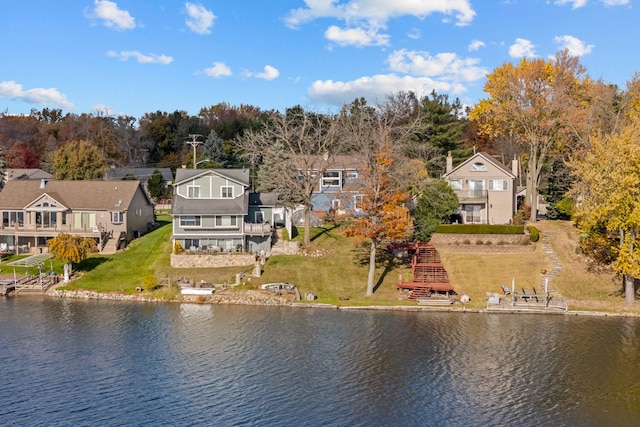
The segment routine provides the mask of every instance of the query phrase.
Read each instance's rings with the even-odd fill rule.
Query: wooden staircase
[[[431,296],[432,292],[444,292],[448,293],[454,290],[453,286],[449,282],[447,272],[442,264],[438,253],[435,247],[429,243],[416,243],[404,248],[413,256],[411,261],[412,273],[412,281],[398,283],[398,289],[409,289],[408,298],[412,300],[427,298]]]

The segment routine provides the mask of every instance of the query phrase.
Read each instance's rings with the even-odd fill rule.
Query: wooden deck
[[[432,244],[428,243],[409,243],[411,244],[396,245],[395,249],[399,249],[405,251],[411,258],[412,280],[407,282],[400,281],[396,286],[400,290],[409,290],[407,299],[414,300],[429,298],[434,294],[446,293],[447,298],[449,293],[454,292],[454,288],[449,282],[447,273],[441,262],[438,252]]]

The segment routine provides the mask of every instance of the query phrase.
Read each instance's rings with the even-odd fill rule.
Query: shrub
[[[439,225],[436,229],[436,233],[449,234],[509,234],[511,235],[524,234],[524,225],[505,225],[477,224],[448,224],[446,225]]]
[[[470,244],[470,240],[468,239],[464,239],[462,243],[466,245]]]
[[[479,239],[479,240],[476,241],[476,245],[483,245],[483,241]]]
[[[530,241],[533,243],[537,242],[539,240],[540,234],[539,230],[536,227],[532,226],[528,226],[527,229],[529,231],[530,237]]]
[[[142,282],[142,288],[148,291],[152,291],[155,290],[158,286],[158,282],[156,277],[154,276],[156,275],[148,275],[143,277]]]
[[[180,242],[176,241],[174,247],[174,254],[181,254],[183,251],[182,244],[181,246]]]

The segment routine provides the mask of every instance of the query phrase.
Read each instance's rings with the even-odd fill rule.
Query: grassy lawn
[[[312,229],[312,243],[304,249],[306,253],[323,253],[317,257],[298,255],[293,256],[277,255],[269,258],[259,278],[251,277],[253,266],[221,268],[179,269],[170,267],[171,229],[170,217],[162,216],[158,228],[139,239],[134,240],[127,251],[108,256],[94,254],[73,268],[81,277],[68,285],[67,289],[85,289],[107,292],[134,293],[145,279],[154,276],[160,281],[168,278],[172,283],[182,275],[195,281],[203,280],[215,283],[235,283],[236,273],[246,273],[244,284],[237,289],[256,289],[263,283],[285,281],[296,284],[303,296],[311,291],[319,297],[315,302],[342,305],[385,305],[416,304],[406,300],[395,286],[401,276],[407,281],[411,274],[409,266],[392,262],[382,263],[377,267],[375,291],[373,297],[365,297],[368,253],[354,239],[345,237],[341,225],[332,225]],[[542,269],[551,270],[552,265],[539,242],[534,251],[510,253],[462,253],[443,246],[439,248],[440,256],[458,295],[467,294],[471,299],[468,308],[484,308],[487,292],[500,292],[500,284],[511,286],[513,280],[518,288],[542,290]],[[576,309],[624,311],[620,282],[612,273],[590,271],[586,258],[576,254],[576,232],[570,222],[542,221],[535,225],[543,232],[553,235],[552,244],[563,265],[560,275],[552,280],[551,286],[572,302],[571,306]],[[54,261],[54,269],[58,272],[62,271],[61,263]],[[166,297],[175,296],[175,291],[166,293]]]

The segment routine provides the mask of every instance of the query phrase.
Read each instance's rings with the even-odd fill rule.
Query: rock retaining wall
[[[255,261],[255,256],[251,254],[217,254],[213,255],[205,254],[183,255],[171,254],[171,267],[178,268],[206,268],[229,267],[253,265]]]
[[[434,233],[430,242],[437,247],[446,246],[447,250],[452,250],[462,252],[497,252],[502,253],[525,252],[534,251],[536,246],[531,243],[529,234],[514,235],[494,234],[454,234]]]
[[[123,301],[154,302],[186,302],[208,304],[254,305],[291,306],[295,299],[295,294],[291,293],[283,293],[279,295],[268,291],[256,290],[227,290],[217,291],[213,294],[208,296],[178,295],[175,300],[170,300],[154,298],[152,294],[144,293],[130,295],[117,293],[101,293],[93,291],[81,290],[56,290],[49,291],[49,295],[62,298],[70,298]]]

